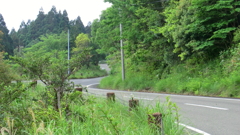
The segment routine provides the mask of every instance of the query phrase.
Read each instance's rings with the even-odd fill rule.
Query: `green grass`
[[[90,67],[85,66],[83,67],[78,71],[72,75],[71,74],[70,79],[78,79],[89,78],[100,77],[105,76],[107,75],[107,71],[105,70],[100,69],[100,67],[99,66],[91,65],[90,66]]]
[[[129,107],[124,103],[118,100],[115,102],[109,101],[105,98],[96,97],[88,94],[81,98],[79,98],[79,92],[70,93],[69,98],[63,99],[62,104],[63,108],[61,113],[55,111],[53,106],[50,105],[46,102],[50,102],[51,96],[48,95],[48,100],[44,94],[46,91],[45,87],[41,86],[37,86],[36,88],[30,89],[19,98],[10,104],[8,110],[5,111],[4,118],[0,122],[0,129],[5,129],[5,133],[14,133],[16,130],[16,134],[43,135],[48,134],[61,135],[65,134],[78,135],[87,135],[91,134],[95,135],[99,134],[100,135],[110,134],[117,135],[152,135],[157,134],[158,130],[157,130],[148,124],[148,115],[157,112],[163,113],[164,134],[169,134],[180,135],[184,134],[183,128],[178,126],[175,122],[179,120],[176,104],[173,103],[168,99],[166,103],[159,103],[154,106],[144,106],[141,100],[140,105],[137,109],[129,112]],[[64,106],[66,102],[70,103],[68,112]],[[68,102],[70,98],[72,102]]]
[[[140,73],[132,73],[130,74],[126,74],[126,78],[125,81],[122,81],[122,77],[121,74],[119,74],[111,75],[107,77],[102,79],[99,86],[101,88],[117,89],[124,90],[149,90],[154,83],[156,81],[152,79],[146,74]]]
[[[207,69],[210,71],[204,72],[202,71],[205,70],[200,68],[195,71],[191,73],[187,69],[180,72],[175,72],[171,74],[166,78],[158,81],[154,86],[154,91],[159,92],[175,93],[180,94],[200,95],[205,96],[210,96],[231,97],[240,97],[240,87],[239,89],[240,82],[240,78],[238,74],[239,71],[235,71],[231,73],[226,75],[222,73],[221,69],[216,68],[212,69]],[[183,67],[178,67],[181,68]]]
[[[163,78],[161,79],[154,78],[152,74],[150,74],[139,72],[127,71],[125,82],[121,80],[121,74],[114,74],[107,77],[102,80],[100,84],[100,88],[114,89],[142,91],[146,91],[166,93],[179,94],[193,95],[210,96],[231,97],[235,97],[240,98],[240,77],[239,75],[240,69],[238,68],[227,74],[225,69],[221,66],[218,61],[212,61],[201,65],[180,65],[171,68],[171,72]]]

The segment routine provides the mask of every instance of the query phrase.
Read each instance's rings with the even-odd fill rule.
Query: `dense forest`
[[[95,20],[92,25],[92,30],[93,40],[101,46],[100,52],[106,53],[114,58],[114,55],[118,56],[119,51],[119,24],[122,23],[123,29],[124,48],[126,53],[127,65],[132,69],[141,69],[136,67],[142,67],[144,71],[148,70],[150,73],[160,68],[161,68],[160,72],[169,67],[182,63],[189,62],[193,64],[210,61],[220,56],[220,53],[238,45],[238,40],[235,39],[238,37],[239,32],[240,14],[239,16],[240,5],[239,1],[235,0],[171,0],[167,1],[145,0],[126,0],[122,1],[118,0],[105,0],[113,4],[113,6],[102,13],[100,20]]]
[[[113,4],[113,5],[102,13],[101,18],[96,20],[92,24],[92,40],[101,47],[97,52],[106,54],[110,65],[114,71],[112,71],[113,75],[101,81],[102,87],[106,87],[118,89],[151,90],[172,93],[199,94],[203,95],[234,96],[239,95],[239,77],[237,77],[239,69],[239,41],[240,9],[240,1],[236,0],[162,0],[158,1],[154,0],[104,0]],[[119,41],[121,37],[124,41],[124,45],[126,70],[126,81],[120,82],[120,45]],[[120,36],[119,23],[123,25],[122,37]]]

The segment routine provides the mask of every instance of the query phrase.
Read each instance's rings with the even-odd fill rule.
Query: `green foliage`
[[[174,105],[169,102],[168,103],[154,106],[143,107],[141,106],[136,110],[129,112],[128,107],[118,102],[114,103],[112,102],[108,102],[104,99],[93,97],[88,97],[87,100],[83,106],[80,106],[76,104],[72,104],[71,108],[74,114],[71,118],[79,121],[71,124],[70,125],[71,130],[68,130],[68,133],[74,134],[76,130],[79,134],[154,134],[155,132],[150,127],[147,120],[148,118],[148,114],[158,111],[160,111],[166,116],[164,119],[164,132],[169,135],[171,132],[175,134],[182,134],[182,130],[179,128],[177,128],[177,124],[175,124],[176,113],[173,107]],[[66,130],[59,130],[59,128],[55,127],[55,133],[66,133]],[[162,109],[166,106],[167,110]],[[73,126],[77,124],[80,126]]]
[[[187,64],[183,64],[176,66],[172,67],[168,73],[167,73],[159,79],[157,76],[154,78],[149,75],[144,74],[139,72],[131,72],[127,71],[126,77],[125,81],[122,81],[121,74],[112,74],[105,78],[103,78],[100,84],[100,88],[114,89],[129,90],[146,91],[166,93],[172,93],[192,95],[212,96],[231,97],[240,97],[240,89],[238,88],[239,84],[239,76],[238,74],[240,69],[239,67],[238,52],[239,48],[235,48],[231,53],[232,57],[228,58],[222,58],[222,60],[216,60],[204,63],[205,64],[195,64],[193,65],[191,61]]]
[[[0,29],[0,50],[3,50],[4,47],[1,43],[3,35],[3,33]]]
[[[70,26],[70,34],[72,38],[73,39],[74,39],[81,33],[86,33],[84,26],[80,17],[79,15],[76,19],[69,22]]]
[[[101,68],[98,66],[92,65],[88,66],[90,67],[84,66],[77,71],[68,78],[73,79],[78,79],[87,78],[102,77],[107,75],[107,74],[106,70],[99,69]]]
[[[239,12],[240,2],[236,0],[171,0],[163,2],[150,0],[138,1],[140,0],[127,0],[123,1],[117,0],[105,0],[113,5],[102,13],[100,20],[95,20],[92,29],[92,40],[100,46],[99,53],[105,53],[107,56],[107,62],[111,68],[111,76],[103,79],[100,85],[103,88],[121,89],[130,90],[144,90],[151,87],[151,90],[171,93],[175,93],[199,95],[208,95],[233,96],[238,97],[239,93],[237,87],[238,78],[236,75],[239,69],[239,25]],[[119,40],[123,39],[125,56],[126,80],[122,81],[120,75],[120,55]],[[118,25],[121,23],[123,27],[122,37],[120,37]]]
[[[118,13],[118,10],[114,8],[108,8],[107,10],[102,12],[101,18],[103,21],[98,20],[94,20],[94,21],[92,24],[92,29],[91,34],[93,37],[92,36],[92,41],[100,46],[98,52],[104,54],[111,54],[115,52],[115,51],[119,49],[119,26],[119,21],[115,18]]]
[[[223,68],[224,68],[225,74],[228,74],[235,71],[239,71],[238,70],[240,66],[239,53],[240,52],[239,45],[237,46],[236,47],[231,49],[227,52],[223,52],[221,56]],[[227,54],[225,53],[229,53],[227,58],[224,58],[224,53]]]
[[[1,118],[0,125],[1,129],[4,133],[29,134],[137,134],[135,135],[144,134],[154,134],[157,132],[148,125],[148,115],[156,112],[160,112],[163,114],[164,134],[174,134],[179,135],[184,134],[182,129],[175,122],[179,120],[179,118],[177,106],[168,99],[166,103],[158,104],[155,106],[150,106],[144,107],[140,105],[137,110],[133,110],[129,112],[129,108],[118,101],[116,102],[109,102],[105,99],[92,96],[88,94],[83,96],[82,93],[74,92],[66,94],[63,98],[63,102],[70,102],[68,107],[62,108],[62,114],[54,110],[52,106],[46,104],[40,95],[45,92],[45,88],[39,84],[36,88],[27,90],[21,98],[18,98],[8,106],[9,111],[4,111],[5,117]]]
[[[90,52],[89,48],[83,48],[79,54],[74,54],[70,60],[67,60],[67,54],[65,50],[66,44],[66,39],[62,38],[67,36],[63,33],[62,33],[61,35],[49,35],[41,37],[42,41],[36,44],[29,48],[25,49],[26,53],[25,53],[24,57],[12,57],[12,60],[23,67],[28,73],[31,76],[42,81],[47,87],[49,91],[53,91],[52,97],[54,97],[52,102],[49,103],[54,104],[56,110],[60,110],[61,106],[61,99],[66,91],[72,90],[75,85],[67,81],[69,76],[81,68],[85,64],[89,61],[90,56]]]
[[[100,84],[100,88],[120,89],[123,90],[144,90],[148,91],[151,88],[155,81],[151,77],[144,73],[140,73],[132,72],[131,73],[127,72],[126,76],[126,80],[124,81],[122,81],[121,74],[117,74],[111,75],[107,77],[102,79]]]
[[[225,1],[217,0],[214,1],[210,0],[195,0],[191,1],[189,0],[185,0],[175,1],[170,1],[170,6],[166,7],[164,14],[167,18],[164,27],[160,28],[161,33],[163,33],[165,37],[169,38],[174,44],[175,49],[174,52],[179,54],[182,60],[187,59],[190,57],[196,57],[200,59],[211,59],[219,55],[219,52],[226,49],[231,46],[233,34],[234,31],[239,24],[238,18],[239,18],[238,14],[239,2],[234,0],[229,0]]]
[[[78,52],[84,49],[85,48],[89,48],[90,46],[89,47],[90,43],[90,40],[87,34],[82,33],[80,34],[76,37],[75,44],[76,46],[73,50],[73,52]]]
[[[10,83],[14,80],[17,79],[17,75],[13,74],[16,72],[12,71],[12,70],[9,64],[7,64],[7,61],[2,58],[4,58],[3,56],[3,52],[0,52],[0,82],[6,85]]]
[[[68,77],[73,73],[79,69],[89,57],[88,51],[86,50],[81,53],[81,54],[74,57],[74,55],[71,60],[67,61],[66,59],[66,55],[65,51],[61,51],[59,52],[53,51],[53,53],[48,53],[40,57],[39,58],[39,53],[35,52],[36,53],[29,53],[25,55],[25,58],[14,57],[13,60],[24,68],[30,73],[39,79],[50,89],[54,91],[55,91],[56,96],[55,100],[56,108],[60,108],[60,100],[62,96],[64,91],[70,90],[74,87],[71,83],[67,82]],[[70,74],[67,74],[68,69],[70,66]]]
[[[42,8],[40,9],[36,19],[34,20],[29,20],[26,22],[22,21],[20,27],[17,31],[14,29],[12,29],[9,35],[13,41],[13,42],[9,39],[7,42],[12,45],[7,47],[12,47],[12,51],[15,48],[26,47],[30,47],[35,44],[42,40],[39,39],[44,37],[43,36],[43,35],[48,36],[52,34],[54,34],[58,35],[62,33],[66,33],[69,28],[70,32],[70,43],[72,48],[74,45],[74,41],[78,34],[81,33],[85,33],[85,29],[80,17],[78,15],[77,19],[73,20],[69,20],[67,11],[65,10],[62,12],[57,10],[55,6],[53,6],[51,10],[46,14],[44,12]],[[5,33],[9,33],[8,31]],[[65,37],[62,39],[66,39]]]
[[[228,71],[223,68],[222,64],[224,64],[217,61],[213,61],[206,63],[203,65],[197,65],[189,67],[180,66],[175,68],[172,72],[167,78],[159,80],[154,86],[153,90],[157,92],[177,93],[182,94],[200,95],[207,96],[212,96],[233,97],[239,97],[239,92],[240,90],[236,87],[239,85],[238,82],[239,78],[237,74],[238,70],[234,70],[234,72],[229,73],[225,73],[223,72]]]
[[[158,2],[149,0],[143,1],[134,0],[120,1],[119,0],[111,1],[107,1],[113,3],[113,6],[104,11],[101,16],[100,20],[95,20],[92,25],[92,41],[100,46],[99,53],[103,53],[107,55],[108,63],[111,68],[119,64],[120,56],[120,44],[119,42],[121,38],[123,39],[125,57],[128,61],[127,68],[132,70],[136,72],[140,70],[140,72],[146,72],[150,73],[156,70],[160,67],[164,69],[175,62],[170,61],[169,58],[172,58],[174,54],[168,51],[172,51],[172,47],[167,45],[167,39],[158,33],[154,33],[153,31],[157,31],[157,28],[163,26],[165,17],[161,13],[166,2]],[[122,37],[119,36],[120,32],[119,26],[121,22],[123,27],[122,32]],[[161,72],[156,73],[161,76]]]
[[[28,48],[26,48],[25,47],[24,52],[38,52],[40,56],[41,53],[44,54],[48,52],[52,52],[58,50],[56,51],[61,51],[66,50],[67,46],[67,34],[65,33],[61,33],[60,35],[54,34],[50,34],[50,35],[48,34],[44,36],[42,36],[40,37],[40,41],[35,44],[31,46],[28,46]]]
[[[13,42],[10,36],[8,35],[9,31],[7,28],[6,24],[3,17],[1,13],[0,14],[0,32],[1,30],[0,35],[0,52],[4,51],[8,53],[8,55],[13,55],[13,48],[14,50]]]
[[[1,84],[0,87],[1,89],[0,94],[1,98],[0,101],[1,119],[5,113],[6,112],[10,111],[10,109],[8,108],[11,103],[17,100],[19,100],[24,97],[22,97],[23,93],[27,90],[27,86],[25,86],[21,83],[17,83],[15,84],[7,85]]]

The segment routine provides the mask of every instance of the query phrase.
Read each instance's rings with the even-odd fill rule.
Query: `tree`
[[[0,44],[4,46],[4,51],[8,53],[9,55],[13,55],[13,48],[14,50],[13,45],[13,43],[11,37],[8,35],[9,31],[6,26],[6,24],[3,17],[1,13],[0,14],[0,32],[1,30],[3,34],[2,37],[2,42],[1,40]]]
[[[61,14],[60,19],[59,26],[62,31],[67,31],[68,28],[69,30],[69,21],[68,14],[66,10],[64,10],[62,16]]]
[[[118,52],[120,49],[119,43],[120,39],[119,22],[119,18],[115,15],[118,14],[118,9],[116,9],[112,7],[111,7],[106,10],[102,12],[100,19],[100,20],[97,19],[93,21],[91,28],[91,34],[93,43],[97,44],[100,48],[97,51],[99,52],[97,53],[109,55],[110,57],[113,56],[113,57],[117,54],[118,56]]]
[[[166,25],[159,30],[164,34],[165,38],[166,37],[172,41],[174,45],[174,52],[179,54],[182,60],[187,59],[196,59],[205,61],[214,58],[220,54],[218,53],[229,48],[232,43],[233,33],[239,24],[239,10],[240,3],[236,0],[224,0],[226,1],[218,0],[171,0],[169,6],[165,9],[164,14],[166,17]]]
[[[4,50],[4,46],[2,45],[1,44],[2,39],[3,35],[3,33],[4,32],[0,31],[0,51],[3,51]]]
[[[0,82],[4,84],[4,85],[8,85],[12,82],[11,81],[15,79],[15,77],[12,71],[11,70],[10,66],[4,61],[4,57],[3,54],[5,53],[1,52],[0,53]]]
[[[79,34],[76,38],[75,43],[76,47],[73,48],[73,52],[76,53],[82,53],[83,50],[87,48],[90,50],[91,58],[86,64],[87,64],[88,67],[90,64],[91,63],[95,65],[98,65],[99,60],[100,60],[104,59],[102,55],[97,53],[96,50],[100,48],[95,44],[92,42],[91,41],[88,35],[89,34],[80,33],[82,34]]]
[[[146,0],[142,1],[138,0],[127,0],[123,1],[119,0],[107,0],[105,1],[110,2],[114,5],[101,13],[100,20],[95,20],[92,25],[91,29],[92,29],[93,42],[100,46],[99,53],[106,53],[111,61],[115,60],[111,66],[116,64],[120,62],[120,44],[119,42],[121,38],[120,33],[119,24],[121,23],[123,27],[122,39],[124,40],[124,48],[126,61],[128,61],[127,68],[128,70],[148,72],[152,73],[156,69],[169,67],[168,66],[174,62],[168,60],[174,57],[173,53],[168,53],[173,49],[167,44],[167,39],[163,35],[159,33],[155,33],[158,29],[158,27],[163,27],[165,17],[161,13],[165,5],[165,2],[156,1],[152,0]],[[161,77],[161,73],[156,73],[160,74]]]
[[[53,93],[54,98],[52,104],[52,105],[56,107],[54,108],[59,111],[61,110],[61,100],[64,95],[64,92],[74,90],[74,84],[73,84],[68,81],[67,80],[69,76],[79,69],[89,60],[90,56],[89,49],[85,48],[80,53],[72,55],[71,59],[68,62],[67,57],[67,52],[61,49],[64,49],[60,47],[58,47],[54,49],[49,49],[52,47],[51,44],[56,42],[56,46],[58,44],[64,43],[65,41],[59,39],[55,39],[56,35],[48,35],[49,38],[45,38],[42,42],[35,45],[34,45],[28,49],[24,56],[25,57],[13,57],[12,59],[28,71],[29,71],[30,75],[34,75],[35,77],[43,82],[51,93]],[[69,75],[68,73],[68,68],[70,71]],[[58,41],[51,41],[53,40],[60,40]]]
[[[4,53],[2,52],[0,52],[0,98],[0,119],[4,119],[5,116],[6,118],[6,113],[11,114],[12,116],[13,112],[11,111],[12,107],[11,103],[14,101],[19,100],[22,95],[27,89],[28,86],[25,85],[25,86],[20,82],[15,83],[11,83],[12,81],[17,80],[17,76],[15,75],[13,69],[12,71],[11,67],[4,58]],[[1,40],[1,36],[0,38]]]
[[[91,27],[92,23],[90,22],[88,22],[87,27],[86,25],[85,29],[86,35],[87,33],[90,37],[91,33]]]
[[[73,50],[73,51],[78,52],[84,49],[85,48],[91,47],[89,46],[90,44],[90,40],[87,34],[82,33],[80,34],[76,37],[75,44],[76,46]]]
[[[19,40],[16,30],[13,28],[10,32],[10,37],[12,38],[13,42],[14,49],[15,48],[19,46],[18,40],[19,42]]]
[[[19,30],[17,32],[17,36],[19,40],[18,42],[19,46],[23,46],[24,47],[33,45],[33,41],[35,43],[39,38],[40,36],[48,34],[59,34],[63,32],[67,32],[70,26],[69,21],[68,14],[66,10],[63,11],[63,14],[61,11],[57,11],[56,7],[54,5],[51,10],[46,14],[44,12],[43,8],[40,8],[39,12],[36,19],[34,20],[29,20],[27,23],[23,21],[20,26]]]
[[[37,43],[31,46],[30,45],[26,48],[23,50],[26,52],[38,52],[43,54],[54,51],[62,51],[67,49],[67,34],[65,33],[61,33],[60,35],[56,34],[51,34],[43,35],[40,37],[40,41],[36,41]]]
[[[85,33],[85,28],[79,15],[75,20],[71,21],[70,22],[70,34],[73,39],[74,39],[81,33]]]

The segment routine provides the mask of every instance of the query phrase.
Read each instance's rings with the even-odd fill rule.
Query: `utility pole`
[[[125,78],[125,70],[124,57],[123,43],[122,34],[122,23],[120,23],[120,36],[121,40],[120,41],[121,53],[121,57],[122,71],[122,79],[124,82]]]
[[[70,61],[70,50],[69,37],[69,28],[68,30],[68,74],[70,74],[69,59]]]

